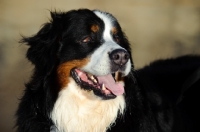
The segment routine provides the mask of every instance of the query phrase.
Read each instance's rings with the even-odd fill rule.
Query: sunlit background
[[[200,54],[200,0],[122,0],[76,0],[4,0],[0,0],[0,132],[11,132],[15,131],[14,127],[15,117],[14,115],[21,96],[24,89],[24,84],[28,81],[33,68],[30,63],[25,58],[26,51],[28,47],[17,42],[21,39],[21,35],[28,36],[34,35],[40,28],[42,24],[48,21],[50,17],[49,10],[66,11],[73,9],[83,8],[98,9],[112,13],[118,20],[123,30],[126,34],[131,44],[134,62],[136,69],[148,64],[154,60],[175,57],[187,54]]]

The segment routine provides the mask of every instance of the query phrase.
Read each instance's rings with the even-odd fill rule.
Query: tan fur
[[[95,33],[99,31],[99,26],[97,25],[92,25],[91,28],[91,30]]]
[[[90,59],[86,58],[82,60],[75,60],[66,62],[60,65],[57,70],[58,77],[58,81],[60,85],[61,89],[62,88],[66,87],[69,82],[70,72],[71,69],[77,67],[75,68],[80,68],[87,64],[89,60]]]
[[[111,31],[112,31],[112,34],[117,34],[118,32],[116,27],[113,27]]]

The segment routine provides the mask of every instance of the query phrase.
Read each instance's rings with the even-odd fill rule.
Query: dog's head
[[[96,10],[92,11],[85,9],[79,10],[73,10],[66,13],[60,13],[52,12],[51,15],[52,19],[50,23],[46,23],[38,33],[34,36],[29,38],[25,38],[24,41],[29,43],[30,47],[28,51],[27,56],[32,62],[38,70],[42,73],[50,75],[52,71],[56,71],[57,80],[59,87],[59,91],[67,87],[71,81],[70,78],[73,78],[78,86],[80,86],[80,89],[85,90],[89,93],[93,92],[97,96],[101,97],[101,99],[111,99],[115,97],[124,93],[124,86],[123,81],[124,77],[128,75],[130,71],[131,67],[131,57],[130,48],[127,40],[122,31],[120,26],[115,17],[108,13],[103,12]]]
[[[119,24],[115,17],[108,13],[95,10],[93,11],[85,9],[75,10],[62,13],[51,12],[51,21],[45,24],[37,34],[31,37],[21,40],[30,46],[27,53],[27,57],[35,66],[35,70],[31,80],[27,86],[33,96],[30,97],[33,102],[33,113],[44,116],[48,119],[52,120],[54,125],[61,131],[81,131],[87,128],[85,131],[104,131],[114,122],[117,117],[118,113],[122,114],[125,107],[124,93],[127,80],[132,67],[131,54],[129,44],[121,29]],[[84,127],[86,123],[88,127]]]

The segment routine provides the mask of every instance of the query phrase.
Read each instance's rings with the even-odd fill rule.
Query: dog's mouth
[[[91,91],[91,89],[94,93],[96,95],[104,99],[112,99],[119,95],[121,95],[124,93],[124,89],[123,84],[120,80],[119,82],[119,78],[121,78],[121,74],[118,72],[115,73],[102,76],[96,76],[89,73],[83,71],[79,69],[73,68],[71,71],[71,75],[72,77],[78,85],[85,90]]]

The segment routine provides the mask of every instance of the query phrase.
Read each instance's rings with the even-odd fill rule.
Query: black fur
[[[185,56],[174,59],[159,60],[152,63],[148,66],[131,73],[134,73],[133,78],[136,78],[137,82],[133,83],[132,78],[125,84],[129,84],[129,86],[126,85],[126,92],[127,110],[123,118],[119,118],[117,122],[114,126],[110,131],[122,132],[126,131],[141,132],[199,132],[199,113],[200,109],[197,105],[200,98],[199,95],[198,90],[200,87],[200,74],[194,77],[190,76],[197,72],[200,73],[200,56]],[[188,77],[193,78],[198,78],[198,81],[196,81],[182,93],[183,86],[186,85]],[[180,102],[176,102],[181,95],[183,93],[183,98]]]
[[[74,10],[64,13],[51,12],[52,20],[44,25],[38,33],[32,37],[24,38],[21,42],[30,46],[27,53],[27,57],[33,64],[35,66],[32,78],[26,85],[26,89],[20,103],[16,114],[17,118],[16,126],[18,132],[49,132],[51,127],[53,124],[50,117],[50,113],[57,98],[59,89],[56,76],[56,70],[59,64],[68,61],[76,59],[82,59],[95,50],[103,42],[99,38],[101,35],[102,31],[96,36],[90,35],[95,42],[85,43],[82,42],[84,36],[88,34],[89,24],[98,23],[103,30],[103,23],[92,11],[85,9],[80,10]],[[186,97],[178,104],[176,104],[177,100],[181,93],[182,86],[186,80],[200,65],[200,56],[196,56],[186,57],[188,56],[176,59],[164,60],[157,61],[146,67],[137,71],[133,70],[133,65],[130,75],[125,78],[125,96],[127,107],[124,116],[119,116],[116,121],[116,123],[107,131],[120,132],[189,132],[197,130],[198,123],[194,122],[198,119],[193,112],[198,113],[196,106],[197,106],[196,99],[198,97],[197,90],[200,86],[199,80],[190,88],[184,93],[191,92],[183,95]],[[128,41],[121,30],[120,25],[116,22],[115,24],[119,30],[118,36],[120,40],[119,44],[127,50],[131,56],[131,52]],[[196,103],[193,106],[192,103]]]

